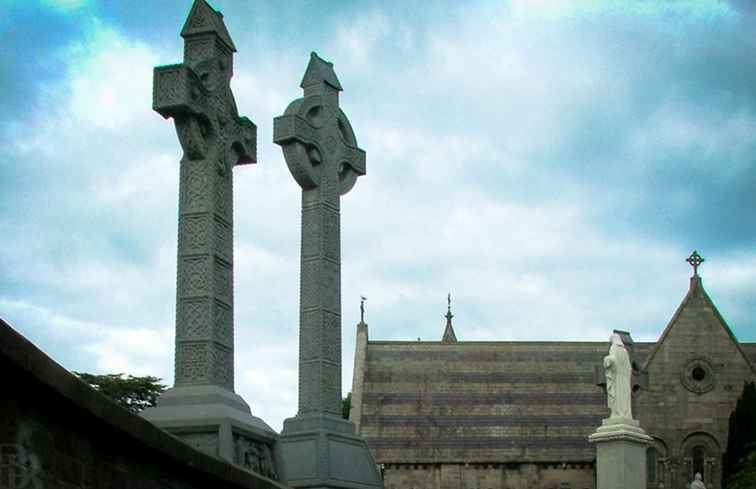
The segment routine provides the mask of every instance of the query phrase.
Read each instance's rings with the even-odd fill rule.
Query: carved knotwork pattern
[[[320,231],[317,219],[317,210],[314,208],[310,208],[302,210],[302,233],[301,238],[302,252],[302,256],[309,257],[317,255],[320,251],[318,248],[319,243]]]
[[[339,214],[335,211],[326,211],[324,214],[324,227],[323,232],[324,250],[325,256],[334,260],[340,260],[340,231]]]
[[[318,273],[319,263],[316,261],[307,261],[302,263],[301,268],[301,285],[300,300],[303,308],[307,308],[314,307],[319,305],[319,292]]]
[[[194,211],[203,210],[205,204],[205,200],[208,192],[208,179],[204,161],[194,161],[190,162],[186,162],[186,186],[185,197],[186,211]]]
[[[319,310],[315,310],[303,313],[300,322],[301,326],[300,339],[300,360],[304,361],[314,359],[320,356],[321,346],[321,337],[319,333],[321,329],[322,321],[322,314]]]
[[[180,72],[178,69],[164,70],[159,72],[158,79],[153,85],[155,92],[153,96],[158,106],[169,105],[177,102],[181,99],[180,94]]]
[[[204,251],[207,244],[207,216],[181,216],[181,223],[180,242],[179,246],[182,254],[187,254],[196,253]]]
[[[216,346],[211,349],[211,360],[213,368],[213,380],[215,384],[227,387],[228,389],[233,389],[233,352]]]
[[[200,13],[195,13],[190,22],[190,27],[195,28],[199,28],[205,25],[206,23],[206,17]]]
[[[323,298],[323,307],[336,311],[340,311],[340,264],[327,260],[322,261],[323,268],[321,272],[321,282],[320,287]]]
[[[216,219],[214,233],[215,241],[215,250],[218,255],[230,264],[232,261],[232,232],[231,227],[224,223]]]
[[[204,301],[198,301],[182,301],[180,304],[180,309],[178,325],[180,329],[178,335],[180,340],[186,340],[209,339],[209,327],[210,323],[209,318],[210,313],[208,304]]]
[[[320,370],[316,364],[300,364],[299,373],[299,381],[300,411],[305,412],[319,411],[320,402]]]
[[[215,294],[218,299],[222,300],[228,304],[231,304],[232,294],[232,272],[230,266],[216,260],[214,277],[215,285]]]
[[[340,319],[339,315],[327,311],[323,313],[323,327],[321,332],[322,338],[322,355],[327,360],[340,363],[341,357]]]
[[[218,175],[215,186],[216,212],[229,222],[231,219],[231,208],[232,204],[231,187],[232,183],[228,176],[230,173],[230,169],[224,170],[224,175]]]
[[[278,480],[278,475],[276,470],[271,448],[268,444],[236,434],[234,436],[234,446],[235,450],[234,463],[270,479]]]
[[[180,284],[181,282],[181,292],[183,296],[200,295],[208,293],[208,278],[209,272],[206,258],[184,258],[182,261]]]
[[[210,39],[203,39],[201,40],[186,41],[184,48],[184,57],[187,63],[192,63],[211,58],[215,53],[215,48],[214,40]]]
[[[340,415],[341,411],[341,369],[339,365],[325,364],[321,364],[322,374],[322,387],[323,391],[322,395],[323,409],[328,412]]]
[[[219,303],[216,303],[214,313],[214,340],[230,348],[233,348],[233,317],[232,310],[228,307]]]
[[[205,344],[185,344],[179,343],[177,347],[176,372],[176,378],[181,379],[181,383],[201,383],[207,381],[208,367],[208,356]]]

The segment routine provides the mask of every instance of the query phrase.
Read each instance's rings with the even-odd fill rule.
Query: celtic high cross
[[[184,63],[154,68],[153,109],[166,118],[173,118],[183,154],[180,164],[176,326],[175,385],[216,385],[233,391],[233,253],[232,168],[236,165],[256,162],[256,127],[248,118],[239,116],[230,86],[233,69],[233,54],[236,50],[220,14],[213,9],[203,0],[195,0],[181,34],[184,39]]]
[[[292,102],[283,115],[274,119],[274,143],[281,145],[287,165],[295,180],[302,188],[299,362],[299,414],[317,413],[341,416],[341,309],[340,270],[340,196],[348,192],[355,184],[357,177],[365,174],[365,152],[359,148],[347,117],[339,107],[339,92],[342,88],[331,65],[313,53],[300,86],[305,96]]]

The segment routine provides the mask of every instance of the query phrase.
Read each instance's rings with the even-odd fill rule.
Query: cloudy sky
[[[684,259],[697,248],[707,259],[701,270],[705,286],[739,339],[756,342],[756,12],[749,0],[632,1],[527,0],[460,2],[361,2],[216,0],[238,49],[232,86],[240,112],[259,125],[259,164],[235,169],[236,390],[275,428],[296,412],[298,276],[300,191],[272,140],[272,119],[302,92],[298,86],[312,49],[333,63],[344,88],[341,102],[367,155],[368,174],[342,199],[343,353],[345,393],[349,388],[360,293],[366,295],[371,339],[438,339],[443,330],[447,291],[452,291],[456,333],[461,340],[605,340],[611,328],[629,329],[637,340],[655,340],[685,294],[691,270]],[[182,61],[180,32],[190,1],[0,0],[0,183],[0,316],[70,370],[158,375],[172,384],[179,148],[173,124],[151,111],[152,66]]]

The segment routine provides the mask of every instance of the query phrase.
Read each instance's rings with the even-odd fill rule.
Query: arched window
[[[655,447],[649,447],[646,454],[647,458],[647,483],[653,483],[657,482],[657,451]]]
[[[692,451],[693,467],[693,477],[696,473],[700,473],[703,479],[706,480],[704,469],[705,465],[706,452],[704,447],[700,445],[694,447]]]

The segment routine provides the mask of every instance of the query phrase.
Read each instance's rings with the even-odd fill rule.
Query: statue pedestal
[[[142,417],[186,442],[197,449],[235,464],[252,470],[272,479],[277,479],[272,450],[277,434],[261,419],[252,415],[248,405],[241,396],[223,387],[208,385],[176,387],[166,390],[158,400],[157,406],[146,409],[141,413]]]
[[[355,434],[355,428],[353,422],[334,416],[325,414],[300,415],[285,420],[283,430],[276,443],[276,457],[277,465],[280,469],[282,482],[294,488],[329,489],[333,488],[346,489],[360,489],[383,488],[383,483],[374,460],[363,438]]]
[[[589,442],[596,444],[597,457],[596,461],[597,477],[597,489],[646,489],[646,449],[652,442],[652,438],[641,428],[637,420],[621,418],[609,418],[602,421],[602,426],[597,429],[595,433],[589,436]]]

